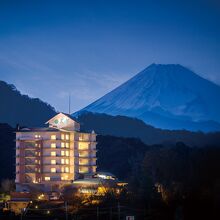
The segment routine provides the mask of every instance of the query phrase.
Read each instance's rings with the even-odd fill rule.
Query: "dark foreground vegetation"
[[[146,210],[146,213],[150,214],[149,219],[220,219],[220,147],[216,146],[209,146],[201,148],[195,147],[189,147],[184,144],[179,142],[172,146],[154,145],[156,146],[147,146],[137,139],[126,139],[107,136],[98,136],[98,167],[103,170],[104,169],[114,173],[120,178],[127,180],[129,184],[128,188],[130,192],[128,202],[129,206],[136,209]]]
[[[78,196],[73,192],[68,192],[68,197],[65,199],[68,203],[68,219],[95,219],[104,220],[125,219],[125,215],[134,215],[138,219],[173,220],[220,219],[220,146],[214,144],[204,147],[190,147],[181,142],[171,145],[146,145],[139,140],[134,138],[124,138],[109,136],[98,136],[97,154],[98,160],[98,170],[112,172],[120,179],[129,182],[128,187],[122,190],[119,195],[111,191],[106,191],[105,195],[98,198],[83,198]],[[13,178],[14,174],[14,138],[13,129],[4,124],[4,129],[1,130],[1,143],[0,167],[1,179],[9,178]],[[39,215],[36,210],[34,215],[29,215],[23,216],[23,219],[65,219],[66,217],[64,205],[62,204],[61,209],[56,212],[51,209],[49,215],[45,207]],[[1,189],[2,193],[8,191],[7,185],[4,180]],[[0,217],[0,219],[15,219],[8,212],[8,217]],[[98,199],[99,203],[87,202]]]

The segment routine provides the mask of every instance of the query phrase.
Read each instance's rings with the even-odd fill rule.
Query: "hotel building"
[[[16,130],[16,187],[17,191],[22,190],[22,186],[44,185],[42,186],[57,185],[59,186],[73,181],[81,177],[92,177],[96,172],[96,135],[94,132],[90,133],[85,133],[80,131],[80,125],[71,115],[60,113],[45,123],[50,126],[43,128],[24,128]]]

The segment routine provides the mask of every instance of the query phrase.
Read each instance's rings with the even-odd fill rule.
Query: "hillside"
[[[83,112],[85,113],[78,116],[78,121],[80,122],[82,130],[88,131],[95,130],[96,133],[103,135],[111,135],[121,137],[135,137],[141,139],[144,143],[149,144],[174,144],[177,142],[183,142],[191,146],[199,146],[220,145],[220,132],[207,133],[199,132],[192,132],[184,130],[168,130],[158,129],[146,124],[142,121],[138,119],[131,118],[124,116],[112,116],[104,114],[93,113],[89,112]]]
[[[0,123],[7,123],[14,127],[15,127],[17,123],[27,126],[31,127],[32,126],[42,126],[48,119],[55,115],[55,109],[48,104],[44,102],[37,98],[31,98],[27,95],[23,95],[18,91],[14,85],[10,85],[3,81],[0,81],[0,100],[1,104],[0,113]]]

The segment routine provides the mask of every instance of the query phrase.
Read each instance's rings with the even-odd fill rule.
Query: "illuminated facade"
[[[90,177],[96,173],[96,135],[94,132],[90,133],[86,133],[80,132],[80,124],[68,114],[60,113],[46,123],[50,125],[46,128],[24,128],[16,131],[16,186],[20,185],[41,184],[62,184],[69,183],[77,179],[81,176]]]

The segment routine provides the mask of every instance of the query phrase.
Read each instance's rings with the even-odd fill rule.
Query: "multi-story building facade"
[[[18,129],[16,132],[16,182],[17,189],[22,188],[21,186],[28,185],[42,185],[65,184],[77,179],[81,176],[91,176],[96,173],[96,135],[94,132],[90,133],[86,133],[80,132],[80,125],[71,115],[60,113],[48,121],[49,126],[45,128],[28,128]]]

